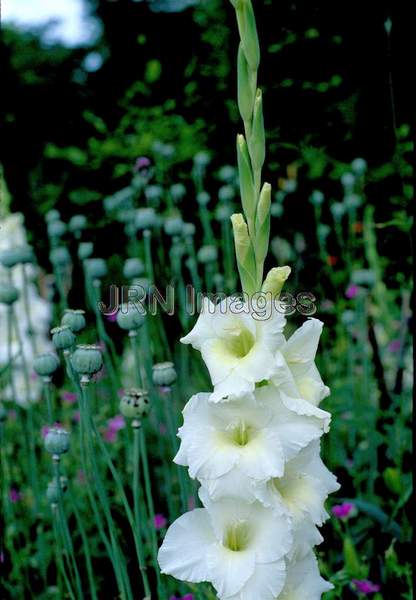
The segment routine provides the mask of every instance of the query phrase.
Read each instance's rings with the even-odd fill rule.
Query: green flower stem
[[[137,381],[139,388],[143,388],[143,383],[146,379],[146,373],[144,372],[143,365],[142,361],[140,360],[139,347],[138,335],[137,331],[129,331],[129,336],[134,359],[135,370]]]
[[[87,535],[84,527],[81,515],[78,509],[77,504],[73,496],[71,489],[69,488],[67,492],[70,499],[71,504],[75,517],[79,531],[81,536],[87,572],[92,600],[98,600],[97,589],[91,557],[91,553],[90,549]]]
[[[126,586],[125,576],[122,571],[121,566],[120,550],[118,546],[114,532],[114,524],[108,504],[107,498],[100,481],[98,467],[91,446],[89,430],[89,424],[86,419],[84,404],[84,394],[81,390],[79,397],[80,417],[80,443],[81,465],[87,479],[86,489],[98,531],[106,549],[112,565],[120,594],[122,598],[131,597]],[[104,512],[110,536],[110,541],[105,532],[97,506],[95,496],[89,481],[94,484],[97,490],[97,495]],[[90,470],[87,454],[92,464],[92,468]],[[77,389],[80,387],[78,381]]]
[[[159,597],[164,597],[164,586],[162,586],[161,578],[157,558],[158,548],[156,532],[154,525],[155,521],[155,513],[151,485],[147,450],[145,436],[145,432],[143,431],[140,437],[140,452],[142,460],[143,471],[145,486],[145,490],[148,509],[151,522],[150,524],[152,547],[152,551],[155,570],[156,571],[157,583]]]
[[[53,415],[52,398],[52,385],[51,381],[44,381],[43,388],[46,401],[48,417],[48,423],[50,424],[54,423]]]
[[[139,481],[140,477],[140,443],[141,427],[136,425],[133,420],[132,426],[134,439],[133,456],[133,482],[134,516],[136,530],[140,532],[143,520],[140,508],[140,485]],[[139,561],[139,568],[141,573],[146,596],[150,598],[151,594],[143,553],[141,550],[138,557]]]
[[[147,275],[152,285],[155,283],[155,278],[153,266],[151,245],[152,233],[150,229],[145,229],[143,232],[144,247],[145,261]]]
[[[59,517],[57,516],[58,508],[55,504],[52,509],[53,513],[53,526],[55,542],[55,558],[58,569],[58,586],[60,590],[60,597],[64,598],[62,587],[59,581],[59,574],[64,579],[67,590],[71,600],[77,600],[75,596],[65,568],[62,556],[62,546],[59,533],[59,526],[58,521]]]
[[[144,566],[144,560],[142,542],[140,535],[135,523],[133,514],[127,499],[121,478],[113,462],[106,446],[100,434],[97,429],[89,411],[88,398],[88,386],[82,386],[83,397],[84,415],[88,422],[92,433],[95,439],[111,473],[119,493],[133,534],[138,562],[141,573],[144,578],[143,582],[145,587],[149,587],[146,572]]]
[[[223,266],[225,277],[226,287],[229,292],[235,292],[235,267],[234,262],[233,247],[229,225],[227,222],[223,221],[221,223],[222,240],[223,252],[223,260],[224,258]]]
[[[77,591],[77,597],[81,600],[84,598],[80,575],[75,557],[73,545],[67,523],[63,505],[63,496],[61,487],[60,464],[60,456],[54,456],[53,459],[55,481],[58,488],[58,498],[57,517],[58,529],[60,530],[64,549],[69,563],[73,581]]]

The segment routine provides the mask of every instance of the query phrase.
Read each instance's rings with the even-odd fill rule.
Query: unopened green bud
[[[209,203],[210,199],[210,197],[209,193],[203,190],[197,194],[197,201],[200,206],[205,206]]]
[[[257,80],[257,75],[256,71],[251,70],[249,66],[241,43],[240,42],[238,53],[237,69],[238,71],[238,104],[240,113],[243,120],[245,122],[251,123],[253,115],[256,92]]]
[[[69,433],[61,427],[54,427],[50,428],[46,435],[44,443],[46,450],[52,454],[58,456],[69,451]]]
[[[140,420],[148,414],[150,409],[150,405],[148,393],[147,391],[135,388],[126,390],[120,402],[120,413],[127,418]]]
[[[251,70],[257,70],[260,62],[260,50],[258,37],[255,18],[251,0],[240,0],[235,4],[237,20],[241,41],[247,61]]]
[[[72,347],[75,342],[76,338],[74,334],[70,328],[66,324],[61,326],[51,329],[52,341],[56,348],[60,350],[66,350]]]
[[[173,362],[164,362],[153,365],[152,377],[154,385],[159,386],[171,386],[176,380],[177,376],[175,368]]]
[[[241,199],[244,213],[249,223],[254,219],[256,208],[256,198],[249,153],[244,136],[240,134],[237,137],[237,151],[238,165],[240,176],[240,187]]]
[[[253,248],[249,235],[247,225],[242,214],[238,213],[231,216],[234,238],[236,255],[243,291],[247,293],[255,293],[257,284],[256,279],[256,267]]]
[[[5,305],[10,306],[19,299],[19,291],[16,287],[11,284],[1,282],[0,287],[0,303]]]
[[[33,368],[37,375],[46,378],[50,378],[53,373],[59,368],[60,363],[59,358],[54,354],[50,352],[39,355],[34,358],[33,364]]]
[[[387,467],[383,473],[383,478],[387,487],[395,494],[399,495],[403,492],[403,487],[400,469],[392,467]]]
[[[61,320],[61,325],[67,325],[74,333],[78,333],[80,331],[85,328],[86,324],[85,316],[85,311],[80,309],[74,310],[70,309],[66,309],[63,316]]]
[[[71,357],[71,363],[75,372],[81,375],[81,383],[85,384],[89,383],[91,376],[99,372],[102,367],[103,362],[101,350],[98,346],[94,345],[80,344],[82,345],[78,345]]]
[[[262,292],[267,293],[271,293],[274,298],[278,298],[280,294],[285,282],[288,278],[291,272],[291,269],[288,265],[283,267],[276,267],[271,269],[268,273],[262,287]]]
[[[144,324],[145,316],[141,306],[132,302],[126,304],[122,304],[117,314],[117,322],[121,329],[130,331],[130,332],[138,330]]]
[[[264,183],[263,187],[261,191],[257,208],[256,219],[256,236],[255,251],[257,263],[263,264],[269,247],[270,223],[271,190],[270,183]]]
[[[264,163],[265,157],[265,134],[263,112],[262,93],[260,89],[257,89],[254,105],[253,121],[250,140],[250,153],[252,165],[255,171],[260,171]]]

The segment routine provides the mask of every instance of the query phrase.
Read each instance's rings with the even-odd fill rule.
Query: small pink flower
[[[121,429],[125,428],[126,424],[124,417],[121,415],[116,415],[116,416],[110,419],[109,420],[107,424],[108,428],[110,428],[117,432]]]
[[[170,600],[193,600],[194,598],[193,594],[187,594],[182,597],[172,596],[168,599]]]
[[[106,441],[110,443],[112,443],[116,442],[117,438],[117,431],[115,431],[112,429],[109,428],[104,431],[103,436]]]
[[[359,592],[360,592],[367,595],[367,594],[371,594],[380,591],[381,587],[380,585],[372,583],[371,581],[365,580],[361,580],[353,579],[352,582]]]
[[[72,417],[72,420],[77,423],[79,423],[81,418],[80,413],[80,411],[75,411]]]
[[[163,514],[157,513],[159,514],[155,514],[154,519],[154,526],[156,530],[159,530],[165,527],[167,523],[167,520]]]
[[[334,506],[332,509],[332,513],[338,518],[343,519],[343,518],[347,518],[353,510],[355,506],[351,503],[347,503],[347,502],[342,504]]]
[[[117,311],[107,314],[105,314],[105,318],[110,322],[116,322],[117,318]]]
[[[45,438],[51,428],[61,428],[62,426],[63,425],[59,422],[56,422],[52,425],[46,425],[41,428],[41,435],[43,439]]]
[[[400,351],[401,347],[401,341],[398,339],[394,339],[396,340],[391,341],[388,347],[389,352],[394,353],[396,353]]]
[[[9,491],[9,498],[12,503],[16,503],[20,501],[22,498],[22,496],[20,492],[15,488],[11,488]]]
[[[353,284],[351,284],[347,289],[345,293],[345,295],[348,299],[352,299],[356,297],[357,296],[359,292],[359,288],[357,285]]]
[[[75,393],[68,391],[63,391],[61,394],[61,398],[63,402],[65,402],[69,404],[71,404],[75,403],[77,399],[77,395]]]
[[[159,431],[162,436],[165,436],[167,433],[167,428],[165,424],[161,423],[159,425]]]

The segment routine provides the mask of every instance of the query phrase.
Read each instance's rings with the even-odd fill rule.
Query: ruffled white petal
[[[326,581],[320,576],[318,564],[316,558],[312,552],[300,560],[296,559],[287,565],[287,577],[285,586],[278,600],[321,600],[322,594],[327,591],[331,590],[333,587],[330,583]]]

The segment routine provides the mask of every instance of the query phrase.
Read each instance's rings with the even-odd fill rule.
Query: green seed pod
[[[76,215],[72,216],[69,222],[68,227],[68,228],[71,233],[78,234],[87,227],[87,218],[83,215],[79,214],[81,215]]]
[[[52,249],[49,256],[51,264],[56,267],[64,267],[68,266],[71,262],[71,258],[68,249],[64,246],[59,246],[59,247]]]
[[[234,183],[237,179],[237,172],[235,167],[230,165],[223,165],[225,166],[221,167],[218,173],[218,178],[222,181],[226,183],[230,184]]]
[[[158,222],[158,218],[154,208],[148,207],[144,208],[136,209],[134,220],[137,230],[151,229],[157,226]]]
[[[77,333],[83,329],[86,325],[85,315],[85,311],[80,309],[73,310],[71,309],[66,309],[63,316],[61,320],[61,324],[69,327],[73,331],[71,332]]]
[[[71,363],[73,368],[81,377],[81,383],[87,383],[90,381],[90,377],[100,371],[103,363],[101,349],[95,345],[85,345],[78,345],[71,357]]]
[[[34,370],[39,376],[49,378],[59,368],[60,364],[59,358],[54,354],[50,352],[39,355],[34,358],[33,365]]]
[[[184,236],[188,236],[191,237],[195,235],[196,229],[194,224],[192,223],[185,223],[184,222],[182,231]]]
[[[186,187],[181,183],[175,183],[177,184],[173,184],[170,188],[170,192],[171,196],[174,201],[180,201],[186,194]]]
[[[66,231],[67,231],[67,227],[65,223],[59,220],[55,220],[48,223],[47,228],[48,234],[50,238],[60,238],[65,235]]]
[[[78,251],[78,258],[83,261],[87,259],[92,255],[93,251],[93,246],[92,242],[83,242],[79,244]]]
[[[18,300],[20,294],[17,288],[11,284],[7,283],[1,283],[0,292],[0,304],[4,304],[10,306]]]
[[[143,289],[145,294],[149,292],[151,285],[151,283],[149,279],[145,277],[144,277],[133,278],[132,283],[133,285],[139,287]]]
[[[16,248],[16,251],[19,257],[19,261],[17,261],[21,264],[32,264],[36,262],[36,260],[32,246],[26,244]]]
[[[130,419],[141,419],[149,414],[150,406],[148,392],[144,390],[133,388],[126,391],[120,402],[120,411],[123,416]]]
[[[144,265],[141,259],[137,258],[130,258],[125,261],[123,269],[123,276],[127,279],[132,279],[136,277],[140,277],[144,273],[145,269]]]
[[[55,209],[51,209],[46,213],[45,218],[46,222],[48,223],[59,220],[60,218],[60,213],[59,211]]]
[[[165,219],[164,226],[164,230],[167,235],[172,236],[180,236],[183,231],[183,226],[184,224],[182,218],[179,216],[170,216]]]
[[[151,203],[158,203],[158,202],[163,195],[163,189],[161,186],[157,185],[150,185],[145,188],[145,196],[147,200]]]
[[[143,325],[145,317],[141,309],[137,304],[131,303],[122,304],[118,313],[117,314],[117,322],[120,327],[125,330],[132,331],[137,330]]]
[[[53,343],[58,350],[65,350],[71,348],[75,342],[76,338],[69,326],[63,325],[62,326],[56,327],[51,330],[52,340]]]
[[[227,222],[230,218],[232,213],[232,209],[231,206],[224,204],[220,204],[217,208],[215,213],[216,219],[220,222]]]
[[[197,194],[197,201],[200,206],[207,206],[210,200],[210,196],[209,193],[203,190]]]
[[[211,158],[208,152],[204,151],[199,151],[194,157],[194,163],[198,166],[204,168],[208,165],[211,159]]]
[[[218,196],[219,200],[223,202],[227,202],[231,201],[234,197],[235,195],[235,191],[233,186],[231,185],[222,185],[218,191]]]
[[[200,263],[205,264],[211,263],[217,261],[218,253],[216,247],[212,245],[205,245],[207,246],[202,246],[199,250],[197,254],[197,258]]]
[[[101,258],[90,258],[85,261],[86,272],[91,279],[100,279],[104,278],[107,274],[108,270],[107,271],[107,266],[105,260]]]
[[[176,371],[173,362],[162,362],[154,365],[152,371],[152,376],[153,382],[155,386],[170,386],[176,381],[177,377]]]
[[[61,427],[54,427],[50,428],[46,435],[44,442],[45,448],[48,452],[54,455],[60,455],[69,451],[69,433]]]

